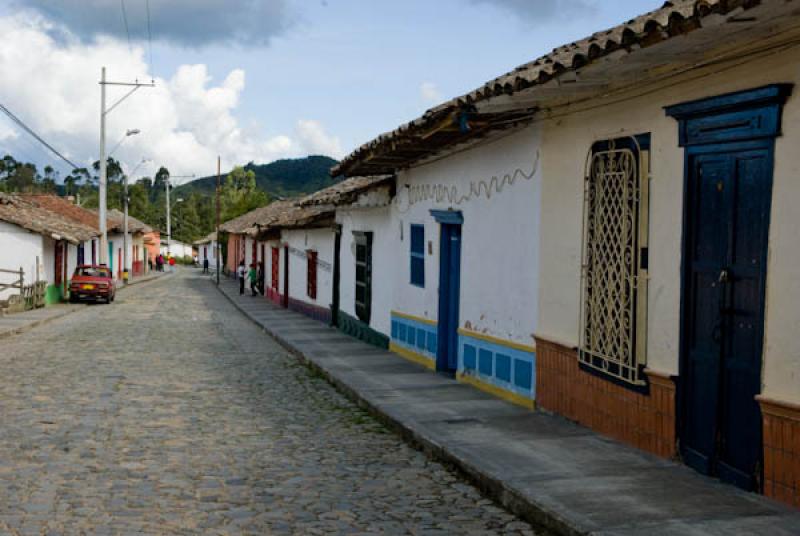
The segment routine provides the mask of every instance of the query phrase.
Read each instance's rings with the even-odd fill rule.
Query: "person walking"
[[[248,276],[250,284],[250,288],[253,297],[257,296],[257,272],[255,263],[251,264],[248,272]]]
[[[244,260],[241,260],[237,269],[237,274],[239,281],[239,285],[240,295],[244,295],[245,281],[246,273],[247,273]]]
[[[209,273],[209,260],[206,256],[203,261],[203,273]]]

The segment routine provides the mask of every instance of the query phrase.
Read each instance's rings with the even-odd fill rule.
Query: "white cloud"
[[[420,97],[424,103],[431,105],[440,103],[443,99],[443,98],[438,88],[434,83],[426,81],[421,84],[419,89],[420,93]]]
[[[340,158],[344,155],[339,138],[329,135],[320,122],[313,120],[302,119],[297,121],[296,129],[296,134],[300,145],[304,152],[308,154],[318,154],[331,156],[335,158]]]
[[[585,17],[592,14],[596,11],[596,0],[538,0],[534,1],[528,0],[467,0],[473,4],[484,4],[493,6],[515,14],[533,25],[538,25],[557,20],[567,20],[573,17]]]
[[[318,121],[300,120],[292,133],[265,137],[253,127],[244,128],[234,115],[246,82],[245,71],[234,69],[220,82],[213,81],[205,65],[182,65],[169,79],[155,79],[156,88],[140,88],[108,115],[107,146],[112,148],[128,129],[137,128],[142,132],[127,139],[113,156],[131,167],[145,155],[154,162],[140,168],[142,173],[152,173],[155,167],[165,165],[174,174],[210,174],[216,170],[216,156],[221,155],[224,168],[253,161],[259,163],[311,153],[340,156],[342,152],[338,139],[329,135]],[[107,36],[86,44],[62,28],[61,39],[53,39],[52,24],[45,20],[10,16],[0,18],[0,31],[4,37],[0,44],[0,89],[3,103],[53,145],[79,164],[86,165],[97,159],[99,140],[99,79],[101,66],[107,65],[107,78],[114,81],[150,80],[142,48],[135,48],[132,55],[126,43]],[[0,126],[0,136],[4,141],[3,149],[13,154],[16,142]],[[127,88],[108,86],[109,105],[123,95]],[[41,165],[54,162],[43,155]],[[63,163],[59,167],[63,174],[69,171]]]
[[[237,43],[247,45],[268,45],[273,37],[283,34],[293,23],[296,17],[292,14],[288,0],[150,0],[150,35],[155,39],[180,45],[199,46],[215,43]],[[97,35],[107,35],[126,40],[128,33],[134,41],[148,39],[147,8],[144,0],[126,2],[125,7],[128,23],[127,31],[123,21],[120,0],[13,0],[17,7],[30,8],[67,27],[76,35],[84,39],[90,39]]]

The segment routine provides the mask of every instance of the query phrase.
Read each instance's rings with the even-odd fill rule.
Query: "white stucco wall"
[[[285,230],[281,232],[282,241],[293,249],[304,253],[308,250],[317,251],[318,259],[330,268],[317,267],[317,296],[314,300],[307,295],[307,260],[290,251],[289,266],[289,296],[293,299],[325,308],[331,307],[332,299],[332,277],[334,242],[334,233],[332,229]],[[271,255],[271,250],[266,252],[267,256]]]
[[[722,72],[689,80],[639,97],[620,98],[620,102],[600,106],[598,101],[592,110],[565,115],[561,110],[558,118],[543,122],[542,165],[543,174],[541,223],[542,227],[540,269],[542,284],[538,302],[540,335],[577,346],[578,334],[584,162],[593,141],[651,132],[651,158],[648,331],[647,357],[650,368],[669,374],[678,374],[681,282],[684,152],[678,145],[678,122],[664,114],[664,106],[773,83],[800,82],[800,52],[794,49]],[[798,224],[796,207],[800,199],[800,153],[796,150],[800,137],[800,95],[789,98],[783,113],[783,135],[776,140],[772,211],[770,229],[764,370],[764,395],[800,403],[800,342],[796,336],[800,326],[800,252],[796,235]]]
[[[0,222],[0,269],[9,270],[18,270],[22,268],[24,272],[25,285],[36,279],[37,268],[36,259],[38,255],[40,266],[43,266],[44,253],[43,248],[43,237],[38,234],[32,233],[18,226],[4,222]],[[16,275],[0,273],[0,282],[9,283],[18,278]],[[12,294],[18,294],[18,290],[0,291],[0,299],[5,299]],[[44,277],[44,273],[40,272],[40,277]]]
[[[393,286],[397,280],[397,253],[394,248],[399,238],[399,228],[392,225],[389,207],[343,209],[337,210],[336,221],[341,225],[340,282],[340,309],[352,317],[357,318],[355,311],[355,252],[354,231],[373,232],[372,281],[372,297],[369,327],[388,336],[391,331],[391,317]]]
[[[210,243],[197,246],[198,252],[198,259],[201,267],[202,267],[204,258],[207,258],[209,262],[209,269],[216,269],[217,242],[215,241],[210,242]],[[207,255],[204,257],[204,249]]]
[[[538,218],[540,203],[539,127],[534,126],[486,142],[474,148],[398,173],[397,197],[392,210],[392,231],[395,272],[392,301],[394,310],[432,320],[437,320],[438,308],[440,226],[430,214],[430,210],[459,210],[463,213],[459,326],[516,343],[532,345],[537,323],[538,263]],[[425,224],[425,287],[421,288],[410,284],[410,224]],[[400,241],[400,226],[404,235]]]
[[[176,257],[192,256],[192,247],[191,245],[176,241],[174,239],[170,241],[170,245],[169,250],[172,255]],[[167,256],[167,250],[166,239],[164,239],[160,246],[160,251],[162,255]],[[121,234],[120,237],[121,240]]]

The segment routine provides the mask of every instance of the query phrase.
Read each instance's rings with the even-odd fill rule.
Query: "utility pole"
[[[106,143],[106,116],[123,101],[141,87],[154,87],[155,83],[140,83],[136,81],[132,83],[122,82],[110,82],[106,80],[106,68],[102,66],[100,83],[101,87],[100,141],[99,178],[99,208],[98,212],[101,237],[100,242],[100,264],[108,264],[108,247],[107,224],[107,182]],[[106,110],[106,85],[126,86],[132,88]]]
[[[169,180],[170,178],[168,174],[165,180],[166,198],[166,212],[167,250],[167,254],[168,258],[170,254],[171,230],[171,225],[170,212],[171,208],[170,203],[170,189]]]
[[[219,287],[220,279],[220,268],[221,270],[220,261],[220,189],[221,159],[219,155],[218,158],[216,192],[216,243],[215,247],[216,251],[215,257],[216,261],[216,283]]]
[[[129,207],[128,180],[128,174],[124,174],[124,198],[123,203],[124,207],[123,252],[123,272],[128,272],[128,277],[130,277],[130,271],[128,249],[129,238],[128,237],[128,211]],[[135,167],[131,173],[132,176],[141,165],[148,161],[145,157],[141,162]],[[126,278],[125,281],[126,285],[128,281]]]

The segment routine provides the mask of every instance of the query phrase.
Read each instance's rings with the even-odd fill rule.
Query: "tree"
[[[269,199],[266,193],[257,188],[255,174],[252,170],[246,170],[240,166],[236,166],[227,176],[221,190],[221,215],[222,221],[230,220],[269,203]]]

